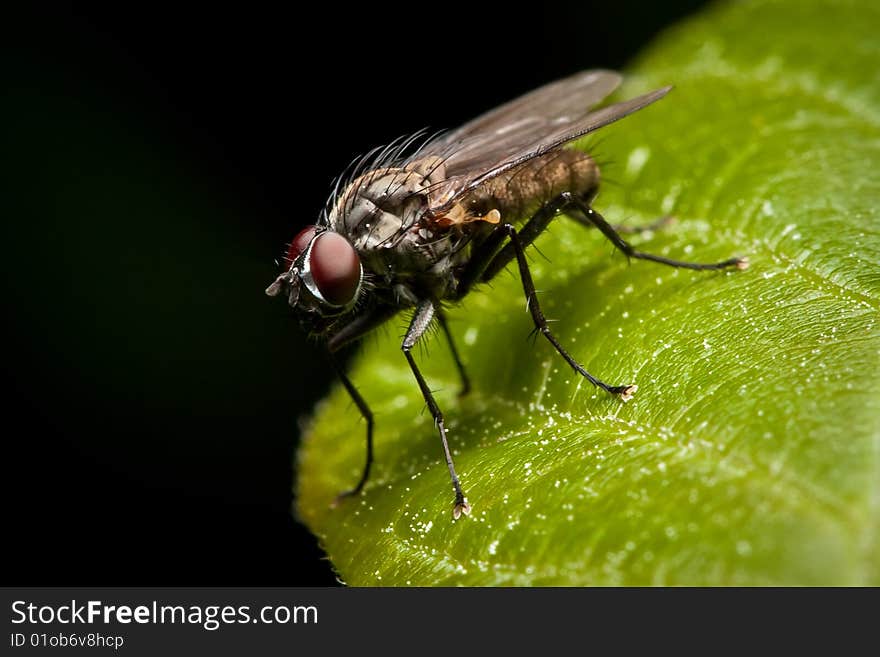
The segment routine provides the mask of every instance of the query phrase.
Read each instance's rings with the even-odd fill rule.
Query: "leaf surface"
[[[350,373],[377,416],[374,476],[361,497],[330,509],[334,495],[356,483],[362,465],[364,425],[340,385],[317,411],[299,454],[298,514],[320,538],[341,578],[351,585],[769,585],[880,584],[880,321],[880,50],[877,46],[880,7],[871,2],[782,1],[718,5],[669,31],[635,63],[619,98],[671,83],[677,87],[666,99],[588,138],[605,176],[595,207],[612,222],[639,225],[671,212],[678,222],[637,242],[643,249],[667,256],[708,262],[747,254],[751,269],[726,273],[683,271],[623,258],[599,235],[560,217],[536,243],[545,258],[530,249],[533,276],[554,332],[591,373],[612,384],[637,383],[640,390],[627,405],[599,391],[570,370],[548,343],[526,341],[532,326],[515,268],[473,292],[449,316],[474,384],[470,395],[459,400],[454,366],[439,334],[416,356],[448,420],[449,437],[473,515],[453,523],[451,488],[435,428],[399,347],[404,315],[366,342]]]

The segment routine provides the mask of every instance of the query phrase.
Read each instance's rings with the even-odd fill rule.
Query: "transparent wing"
[[[455,198],[487,180],[632,113],[664,96],[672,87],[665,87],[635,98],[592,111],[593,107],[618,87],[622,76],[612,71],[595,70],[583,72],[547,85],[499,107],[430,143],[419,151],[416,157],[439,156],[446,167],[446,180],[437,186],[435,198],[442,199],[443,205],[451,204]]]
[[[438,152],[477,136],[486,137],[496,135],[510,138],[523,131],[549,125],[560,126],[582,117],[594,106],[611,94],[621,84],[622,76],[617,72],[605,70],[588,70],[548,84],[519,97],[487,112],[449,133],[433,144]]]

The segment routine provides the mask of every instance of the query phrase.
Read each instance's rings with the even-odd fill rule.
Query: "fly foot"
[[[330,508],[337,508],[343,501],[347,499],[355,496],[360,493],[360,489],[353,489],[351,490],[345,491],[338,494],[330,504]]]
[[[618,395],[623,402],[630,401],[638,388],[634,383],[633,385],[623,386],[617,386],[609,387],[608,391],[613,394]]]
[[[469,515],[471,510],[470,506],[466,499],[463,495],[456,495],[456,501],[453,510],[453,516],[454,520],[458,520],[463,515]]]

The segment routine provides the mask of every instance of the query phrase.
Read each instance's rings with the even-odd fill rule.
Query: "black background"
[[[322,355],[304,340],[283,304],[263,296],[285,242],[320,211],[334,175],[357,153],[421,127],[447,127],[554,78],[588,67],[620,68],[659,31],[702,4],[697,0],[663,3],[615,1],[479,5],[360,3],[357,10],[326,2],[308,6],[157,9],[154,5],[57,10],[2,20],[2,175],[5,373],[3,452],[9,585],[322,585],[336,582],[313,537],[291,517],[292,453],[298,439],[297,419],[325,394],[332,378]]]

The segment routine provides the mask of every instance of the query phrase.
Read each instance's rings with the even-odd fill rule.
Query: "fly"
[[[698,271],[748,267],[745,257],[714,263],[683,262],[635,250],[591,205],[600,185],[599,169],[588,153],[564,147],[574,140],[649,105],[669,93],[670,86],[607,107],[592,109],[619,86],[622,76],[609,70],[591,70],[548,84],[499,107],[446,134],[427,139],[417,148],[418,135],[362,157],[343,183],[338,183],[317,223],[302,230],[288,246],[285,269],[265,291],[270,296],[285,295],[306,330],[325,344],[341,381],[366,421],[366,460],[359,482],[337,499],[360,494],[368,480],[373,459],[373,417],[368,405],[332,354],[404,310],[413,311],[401,348],[435,422],[454,491],[453,518],[471,511],[455,469],[442,413],[411,352],[435,319],[447,338],[465,393],[469,388],[469,380],[444,316],[444,305],[460,301],[474,286],[489,281],[515,260],[534,325],[572,369],[596,386],[626,402],[636,392],[636,385],[610,385],[590,374],[553,335],[540,307],[524,251],[560,212],[585,226],[596,227],[626,256]]]

